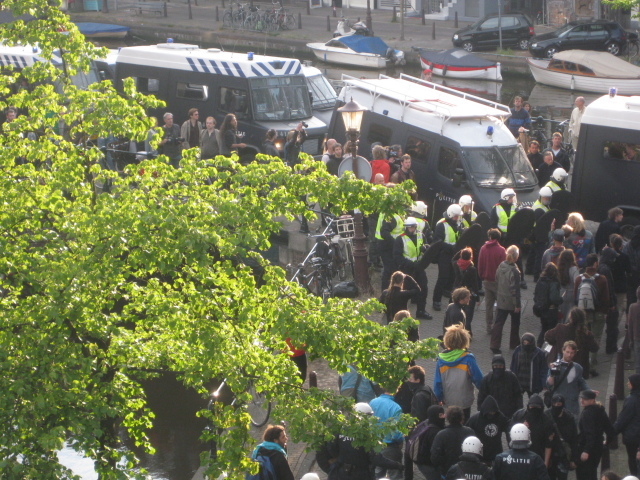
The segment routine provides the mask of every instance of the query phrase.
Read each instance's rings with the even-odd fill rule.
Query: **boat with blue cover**
[[[310,43],[306,45],[313,51],[317,58],[325,62],[367,68],[380,69],[385,68],[389,65],[405,65],[404,52],[389,47],[381,38],[373,36],[353,35],[347,35],[334,38],[325,43]]]

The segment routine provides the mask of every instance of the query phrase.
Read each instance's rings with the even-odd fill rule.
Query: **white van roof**
[[[626,96],[616,95],[612,97],[609,95],[605,95],[587,105],[581,121],[584,124],[590,124],[604,126],[621,128],[640,131],[640,96]]]
[[[340,92],[340,99],[346,102],[352,97],[372,111],[422,129],[428,130],[455,140],[463,146],[510,146],[518,143],[503,122],[512,114],[508,106],[471,95],[403,74],[398,78],[389,77],[381,74],[378,79],[360,79],[343,74],[342,78],[346,87]],[[493,135],[487,135],[488,126],[493,126]]]
[[[33,47],[29,45],[19,46],[7,46],[3,44],[0,44],[0,67],[4,67],[12,65],[16,68],[25,68],[31,66],[38,61],[45,61],[45,59],[39,56],[41,50],[37,47]],[[54,51],[51,61],[52,65],[61,65],[62,63],[61,58],[55,53],[58,51]]]
[[[302,74],[302,69],[299,60],[280,57],[267,56],[254,54],[251,61],[246,53],[226,52],[216,48],[202,49],[195,45],[179,43],[165,43],[151,46],[127,47],[120,49],[117,59],[118,65],[123,63],[172,69],[231,76],[244,78]]]

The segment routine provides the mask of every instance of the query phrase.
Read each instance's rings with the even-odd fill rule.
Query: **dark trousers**
[[[307,375],[307,356],[305,352],[304,354],[294,357],[290,357],[297,367],[299,371],[299,375],[304,383],[306,379]]]
[[[381,292],[390,287],[389,286],[390,280],[392,275],[397,269],[397,267],[393,257],[393,252],[392,248],[389,248],[381,242],[379,244],[379,254],[383,264],[383,268],[381,276]]]
[[[639,471],[638,470],[638,461],[636,457],[640,443],[640,438],[639,441],[631,444],[624,444],[627,452],[628,462],[629,471],[631,475],[638,476]]]
[[[475,308],[476,304],[476,297],[472,294],[469,304],[464,306],[463,309],[465,313],[466,319],[466,330],[472,333],[472,328],[471,326],[474,315]]]
[[[505,310],[498,308],[497,310],[495,322],[492,329],[490,347],[492,349],[500,349],[502,337],[502,333],[504,325],[508,316],[511,315],[511,329],[509,345],[511,349],[515,349],[520,343],[519,330],[521,314],[520,312]]]
[[[420,288],[420,292],[416,294],[414,298],[416,302],[417,307],[417,311],[424,311],[426,308],[426,303],[428,292],[428,279],[425,270],[417,269],[409,269],[411,270],[404,269],[402,272],[412,277],[416,282]]]
[[[441,302],[445,290],[450,291],[452,287],[453,279],[453,267],[451,262],[452,256],[448,254],[440,254],[438,261],[438,275],[433,294],[433,302]]]
[[[577,465],[576,474],[576,478],[580,480],[598,480],[598,467],[603,452],[597,452],[597,453],[589,455],[589,458],[586,462],[578,461]]]
[[[544,336],[547,331],[553,328],[557,325],[558,321],[558,309],[551,309],[546,312],[540,317],[541,326],[541,330],[537,342],[537,346],[541,348],[544,341]]]

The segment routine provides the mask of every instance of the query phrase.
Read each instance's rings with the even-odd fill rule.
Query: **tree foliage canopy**
[[[23,113],[16,121],[4,124],[0,137],[0,252],[0,421],[4,426],[0,442],[0,470],[9,478],[65,478],[71,474],[59,465],[55,453],[66,442],[93,460],[102,479],[134,477],[135,456],[120,444],[118,432],[122,427],[135,444],[153,451],[145,433],[154,421],[139,381],[154,370],[180,372],[180,381],[206,395],[205,383],[225,377],[233,392],[243,399],[249,378],[276,403],[275,417],[287,419],[292,436],[316,446],[339,431],[348,431],[364,445],[375,446],[384,432],[396,426],[377,426],[350,413],[350,400],[319,389],[302,389],[295,367],[286,354],[285,337],[306,348],[311,358],[325,358],[331,368],[342,370],[354,362],[367,377],[394,388],[405,374],[407,359],[432,355],[433,342],[407,343],[405,332],[412,320],[386,327],[366,319],[379,307],[378,303],[333,299],[326,304],[286,280],[284,270],[265,261],[260,253],[269,247],[271,234],[279,231],[282,219],[306,212],[301,196],[333,205],[336,212],[359,208],[364,212],[399,211],[410,201],[405,188],[384,189],[346,176],[338,179],[328,174],[323,165],[308,158],[295,174],[278,159],[261,156],[248,166],[222,156],[204,165],[193,150],[185,155],[180,169],[173,169],[164,156],[127,168],[123,175],[100,168],[101,152],[85,140],[110,135],[143,138],[151,125],[144,110],[159,103],[136,92],[130,80],[119,95],[108,82],[97,83],[82,91],[69,83],[69,76],[89,66],[89,59],[105,55],[86,41],[53,0],[5,0],[2,5],[17,14],[31,13],[37,20],[8,24],[3,34],[6,44],[39,45],[43,59],[55,53],[64,60],[60,69],[45,61],[21,72],[6,71],[0,79],[0,107],[15,106]],[[248,415],[219,404],[207,414],[218,428],[229,428],[218,444],[219,458],[209,467],[214,475],[225,469],[235,479],[252,466],[248,458],[253,446]],[[26,78],[32,89],[17,89],[20,78]],[[113,185],[109,193],[96,188],[108,180]],[[37,141],[27,138],[27,131],[38,131]]]

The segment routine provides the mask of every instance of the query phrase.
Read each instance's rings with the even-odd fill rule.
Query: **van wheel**
[[[469,52],[472,52],[474,47],[473,48],[473,44],[469,41],[465,42],[464,42],[462,46],[463,49]]]

